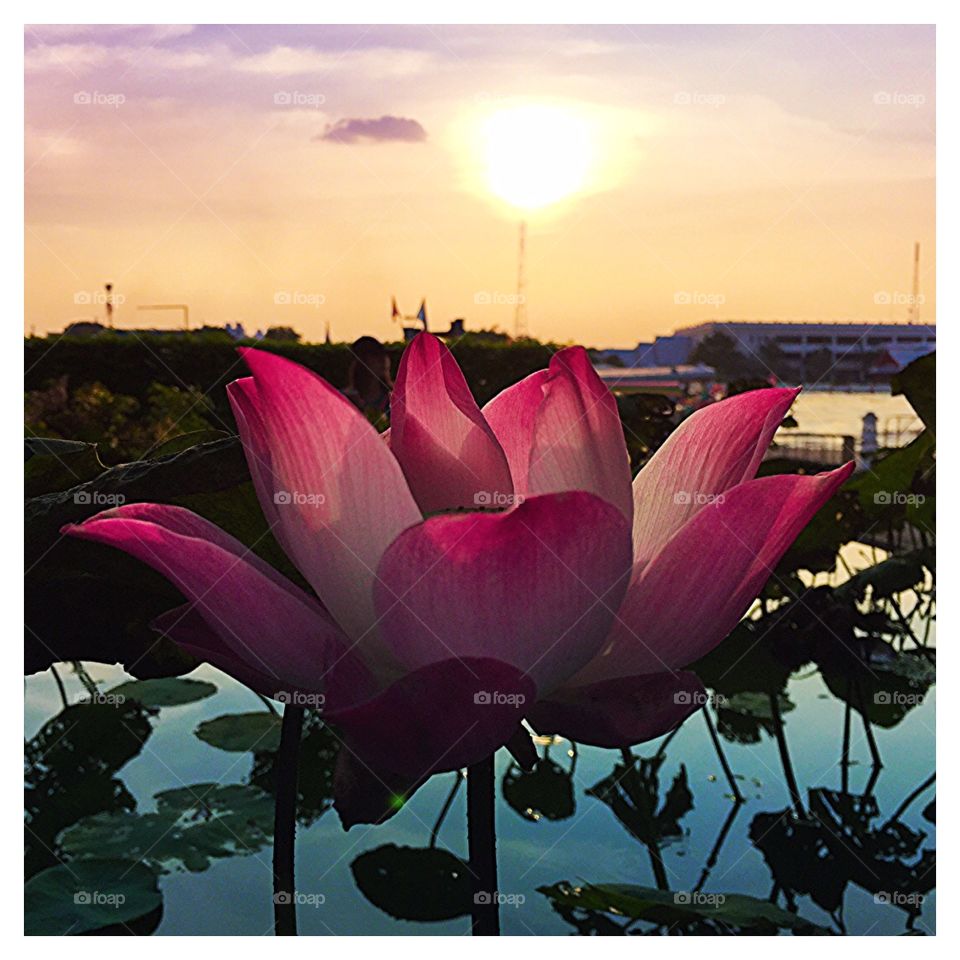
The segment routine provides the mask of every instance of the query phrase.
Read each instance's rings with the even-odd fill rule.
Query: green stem
[[[304,710],[289,704],[285,706],[282,720],[280,745],[275,763],[276,777],[274,842],[273,858],[275,934],[279,936],[293,936],[297,934],[294,848],[295,844],[298,767],[298,758]]]
[[[472,931],[474,936],[499,936],[500,932],[496,852],[494,774],[493,755],[469,767],[467,777],[468,834],[469,862],[474,882],[474,901],[472,907]]]

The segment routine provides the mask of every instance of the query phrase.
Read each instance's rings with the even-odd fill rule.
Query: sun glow
[[[584,189],[593,161],[592,134],[588,124],[575,113],[559,106],[541,105],[521,105],[497,111],[488,118],[483,129],[487,184],[492,193],[516,207],[527,210],[547,206]]]

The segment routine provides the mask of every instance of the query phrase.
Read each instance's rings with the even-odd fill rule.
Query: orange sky
[[[104,312],[96,301],[104,280],[116,284],[119,326],[176,326],[175,315],[137,313],[138,303],[186,302],[195,324],[293,325],[309,339],[321,339],[328,322],[336,339],[398,336],[388,308],[394,294],[403,310],[414,314],[423,295],[435,330],[461,315],[470,327],[512,329],[519,212],[491,194],[483,136],[491,117],[522,107],[545,105],[574,120],[543,173],[551,177],[588,145],[589,167],[579,188],[565,199],[528,213],[527,314],[533,336],[621,347],[711,317],[904,319],[914,239],[922,242],[921,319],[934,322],[934,32],[928,27],[47,27],[26,29],[26,329],[42,333]]]

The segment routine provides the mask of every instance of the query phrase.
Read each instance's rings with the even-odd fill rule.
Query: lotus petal
[[[651,559],[676,531],[705,506],[736,485],[753,478],[774,435],[800,390],[778,388],[746,392],[707,406],[690,415],[670,436],[638,474],[633,483],[634,521],[634,563],[640,567]]]
[[[509,497],[513,491],[507,460],[498,440],[482,415],[459,367],[447,347],[433,335],[421,332],[403,353],[391,401],[390,448],[400,463],[418,505],[425,514],[459,508],[474,508],[488,497]]]
[[[350,648],[350,642],[317,602],[273,570],[239,542],[200,517],[182,508],[155,504],[134,504],[103,512],[79,524],[64,527],[63,534],[112,546],[132,555],[168,578],[191,602],[192,608],[235,657],[257,672],[275,680],[278,689],[329,690],[337,699],[352,702],[370,695],[373,685],[368,670]],[[163,621],[167,630],[172,630],[172,620]]]
[[[539,700],[527,714],[527,720],[541,735],[558,734],[578,743],[607,748],[624,748],[656,738],[672,730],[705,703],[705,693],[702,683],[692,672],[678,672],[622,677],[581,687],[559,691],[548,700]]]
[[[590,493],[578,492],[534,497],[505,513],[446,515],[431,518],[401,534],[387,550],[379,567],[375,596],[382,637],[404,668],[412,670],[452,657],[491,657],[511,665],[534,680],[541,694],[564,682],[600,650],[623,592],[630,567],[630,539],[628,522],[616,508]]]
[[[677,532],[630,585],[605,649],[573,682],[576,686],[625,675],[661,672],[691,664],[715,647],[737,624],[798,534],[854,470],[853,463],[816,476],[778,475],[751,480],[733,488],[701,510]]]
[[[312,371],[276,355],[258,350],[241,350],[254,375],[260,411],[274,476],[275,494],[284,543],[292,559],[340,625],[359,645],[367,659],[385,674],[390,670],[377,639],[372,597],[376,569],[385,548],[404,529],[422,519],[396,460],[375,429],[349,401]]]

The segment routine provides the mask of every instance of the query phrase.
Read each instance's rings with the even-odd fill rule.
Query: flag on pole
[[[425,303],[425,299],[423,299],[419,310],[417,315],[417,319],[422,322],[424,330],[426,331],[428,327],[427,322],[426,308]]]
[[[392,297],[391,300],[392,308],[391,318],[395,322],[399,319],[401,315],[397,305],[395,297]]]

